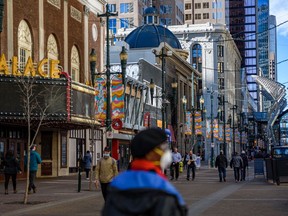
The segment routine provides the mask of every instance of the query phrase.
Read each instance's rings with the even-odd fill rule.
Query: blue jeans
[[[218,167],[219,178],[221,182],[223,178],[224,180],[226,177],[226,168],[224,167]]]

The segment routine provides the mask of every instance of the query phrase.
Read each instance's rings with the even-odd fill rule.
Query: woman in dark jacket
[[[7,152],[4,161],[4,166],[5,182],[4,187],[5,185],[5,193],[7,196],[8,192],[8,186],[10,178],[11,177],[12,177],[12,181],[13,185],[14,193],[17,193],[16,186],[16,181],[17,173],[20,172],[21,172],[21,170],[19,166],[19,162],[14,156],[12,151],[10,150],[8,151]]]

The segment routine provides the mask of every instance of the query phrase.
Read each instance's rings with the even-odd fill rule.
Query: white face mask
[[[163,169],[167,169],[165,168],[169,167],[172,162],[172,154],[170,150],[168,149],[166,150],[165,151],[160,160],[160,167]]]
[[[107,158],[111,155],[108,153],[104,154],[103,155],[104,158]]]

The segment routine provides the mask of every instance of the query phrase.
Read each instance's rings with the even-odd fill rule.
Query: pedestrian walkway
[[[266,182],[264,176],[254,176],[253,170],[253,161],[249,168],[248,179],[244,182],[235,183],[232,169],[227,168],[227,182],[219,182],[217,169],[203,165],[196,172],[196,177],[194,181],[186,181],[186,172],[181,173],[178,181],[171,181],[183,196],[189,208],[189,215],[221,216],[238,215],[244,216],[259,215],[263,216],[268,215],[287,215],[288,193],[288,184],[282,184],[278,186],[269,182]],[[78,175],[71,176],[45,179],[37,179],[36,183],[38,187],[37,193],[29,195],[29,204],[23,206],[24,190],[25,181],[19,181],[17,194],[12,193],[11,184],[9,195],[4,195],[4,182],[0,191],[0,215],[3,216],[28,216],[45,215],[50,216],[69,215],[90,216],[101,215],[101,210],[104,203],[101,192],[93,186],[91,191],[89,191],[89,182],[82,177],[81,192],[77,193],[78,185]]]

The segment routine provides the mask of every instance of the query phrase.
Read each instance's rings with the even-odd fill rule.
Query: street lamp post
[[[165,69],[166,63],[166,57],[172,56],[172,52],[170,51],[165,52],[165,47],[163,46],[161,50],[161,53],[159,54],[156,53],[156,50],[153,50],[153,54],[154,53],[156,57],[160,57],[162,61],[161,72],[162,70],[162,90],[161,94],[162,104],[161,110],[162,116],[162,128],[164,131],[165,127],[165,119],[166,107],[165,103],[166,95],[166,80],[165,82],[166,77],[166,73]]]
[[[235,146],[236,148],[235,143],[235,125],[234,120],[235,122],[234,113],[237,108],[237,105],[233,105],[232,109],[231,107],[232,111],[232,124],[233,138],[233,155],[235,155]]]
[[[121,62],[121,72],[115,72],[111,73],[110,68],[108,74],[106,69],[106,85],[107,93],[106,100],[107,104],[106,113],[106,125],[107,131],[111,131],[111,111],[110,96],[111,98],[110,91],[110,76],[116,74],[122,74],[122,80],[124,88],[123,92],[124,96],[124,103],[125,101],[125,81],[126,71],[127,61],[128,55],[124,46],[123,46],[121,51],[119,55]],[[89,58],[90,63],[91,79],[92,86],[94,87],[95,83],[95,75],[103,75],[103,73],[95,73],[96,67],[96,54],[95,49],[92,48]],[[107,139],[107,144],[111,150],[112,145],[111,143],[111,139]]]
[[[186,121],[186,110],[187,100],[185,96],[185,94],[182,99],[184,115],[184,121],[182,126],[181,135],[181,147],[182,149],[183,135],[183,127],[185,127]],[[185,149],[184,148],[185,154],[187,149],[186,145],[186,141],[184,145]]]
[[[201,145],[201,149],[200,147],[201,154],[202,156],[203,147],[202,145],[204,144],[202,143],[204,135],[203,136],[204,125],[205,127],[204,122],[204,111],[205,113],[204,108],[204,101],[205,103],[204,98],[202,94],[199,101],[200,102],[201,108],[201,122],[202,130]]]
[[[211,91],[210,93],[211,105],[211,114],[210,112],[211,117],[210,115],[211,121],[211,154],[210,163],[212,164],[210,164],[213,169],[214,165],[214,132],[213,117],[214,119],[213,112],[213,93],[215,92]]]
[[[111,82],[110,77],[111,73],[110,68],[110,59],[109,32],[109,17],[114,16],[118,16],[118,11],[117,13],[113,13],[109,11],[109,5],[107,2],[106,7],[106,12],[103,14],[98,14],[98,17],[106,17],[106,80],[107,96],[106,101],[107,105],[106,112],[106,130],[107,132],[112,131],[111,124],[111,109],[110,90]],[[111,149],[112,145],[112,141],[111,139],[107,139],[107,144],[110,149]]]

